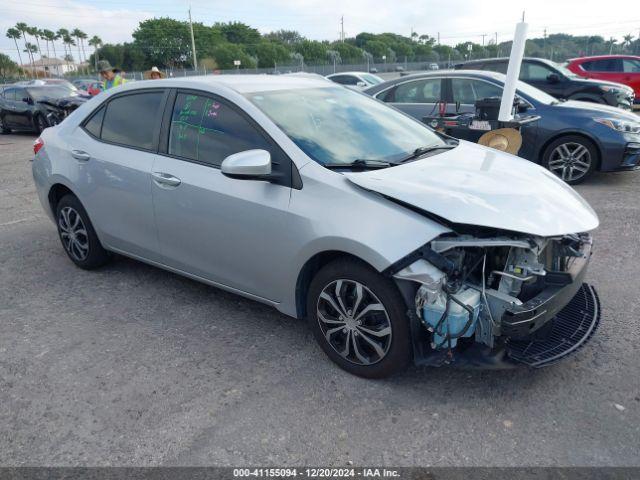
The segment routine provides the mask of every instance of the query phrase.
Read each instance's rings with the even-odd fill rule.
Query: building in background
[[[73,73],[78,71],[78,65],[72,62],[68,62],[57,58],[50,58],[44,57],[35,61],[33,66],[30,64],[21,65],[26,72],[32,72],[35,70],[36,73],[40,74],[56,76],[63,76],[69,73]]]

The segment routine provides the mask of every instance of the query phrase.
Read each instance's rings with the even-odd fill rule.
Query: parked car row
[[[65,80],[48,79],[22,82],[2,87],[0,91],[0,132],[5,134],[14,131],[41,132],[46,128],[58,124],[71,112],[91,97]]]
[[[522,127],[523,145],[518,155],[544,166],[567,182],[573,184],[582,182],[595,170],[606,171],[634,170],[640,168],[640,117],[622,109],[596,103],[572,100],[559,100],[521,80],[517,88],[520,111],[541,116],[539,121]],[[467,69],[424,73],[399,78],[365,89],[365,93],[393,106],[421,121],[426,117],[436,113],[440,104],[445,105],[445,114],[474,113],[476,100],[491,97],[502,97],[505,75],[489,71],[476,71]],[[453,127],[448,130],[452,136],[475,142],[485,132]]]
[[[541,90],[558,99],[583,101],[614,106],[629,110],[634,106],[635,94],[633,88],[619,83],[591,78],[583,78],[567,68],[545,59],[535,58],[523,58],[519,79]],[[491,71],[506,74],[509,58],[496,58],[470,61],[462,64],[455,65],[454,69]]]
[[[607,55],[603,56],[595,56],[572,59],[567,62],[567,68],[571,71],[580,76],[590,79],[604,80],[626,85],[634,90],[635,96],[635,107],[640,106],[640,56],[620,55]]]

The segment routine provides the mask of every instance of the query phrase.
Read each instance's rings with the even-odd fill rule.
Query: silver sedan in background
[[[157,80],[126,85],[95,96],[57,126],[45,130],[34,146],[33,174],[42,205],[55,223],[64,250],[77,266],[87,269],[100,267],[118,253],[265,303],[292,317],[307,318],[320,346],[340,367],[364,377],[382,377],[400,371],[412,361],[423,364],[543,365],[580,347],[594,332],[598,317],[596,292],[583,282],[590,253],[590,231],[598,226],[597,216],[576,192],[542,168],[513,156],[438,134],[416,120],[369,97],[311,75],[271,76],[248,75]],[[575,331],[570,341],[555,346],[554,330]],[[575,311],[582,312],[578,326]]]

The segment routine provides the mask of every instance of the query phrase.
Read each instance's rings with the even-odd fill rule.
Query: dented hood
[[[599,224],[598,217],[585,200],[568,185],[540,166],[515,156],[467,142],[461,141],[456,148],[419,160],[390,168],[345,174],[351,182],[365,189],[374,191],[455,223],[483,226],[546,237],[594,230]]]

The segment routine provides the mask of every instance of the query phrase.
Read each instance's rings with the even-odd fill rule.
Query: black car
[[[40,132],[46,128],[61,122],[66,116],[80,105],[85,102],[85,98],[71,92],[66,88],[55,86],[38,86],[10,85],[3,88],[0,92],[0,132],[9,133],[14,130],[19,131],[25,131]]]
[[[558,100],[538,89],[523,82],[518,82],[516,90],[520,112],[541,116],[538,121],[521,127],[523,143],[518,155],[545,167],[568,183],[574,184],[582,182],[594,171],[640,170],[640,117],[616,107],[576,101]],[[502,96],[505,78],[502,74],[485,71],[434,71],[391,80],[364,90],[363,92],[393,106],[423,122],[428,122],[439,114],[440,108],[448,115],[473,114],[476,110],[475,104],[478,100]],[[446,128],[446,133],[460,139],[476,142],[484,132],[454,125]]]
[[[564,67],[546,59],[534,58],[523,58],[519,79],[559,99],[586,101],[609,105],[629,110],[632,109],[635,96],[633,89],[627,86],[613,82],[581,78]],[[506,74],[509,58],[496,58],[492,59],[475,60],[455,65],[454,69],[477,70],[486,70]]]

